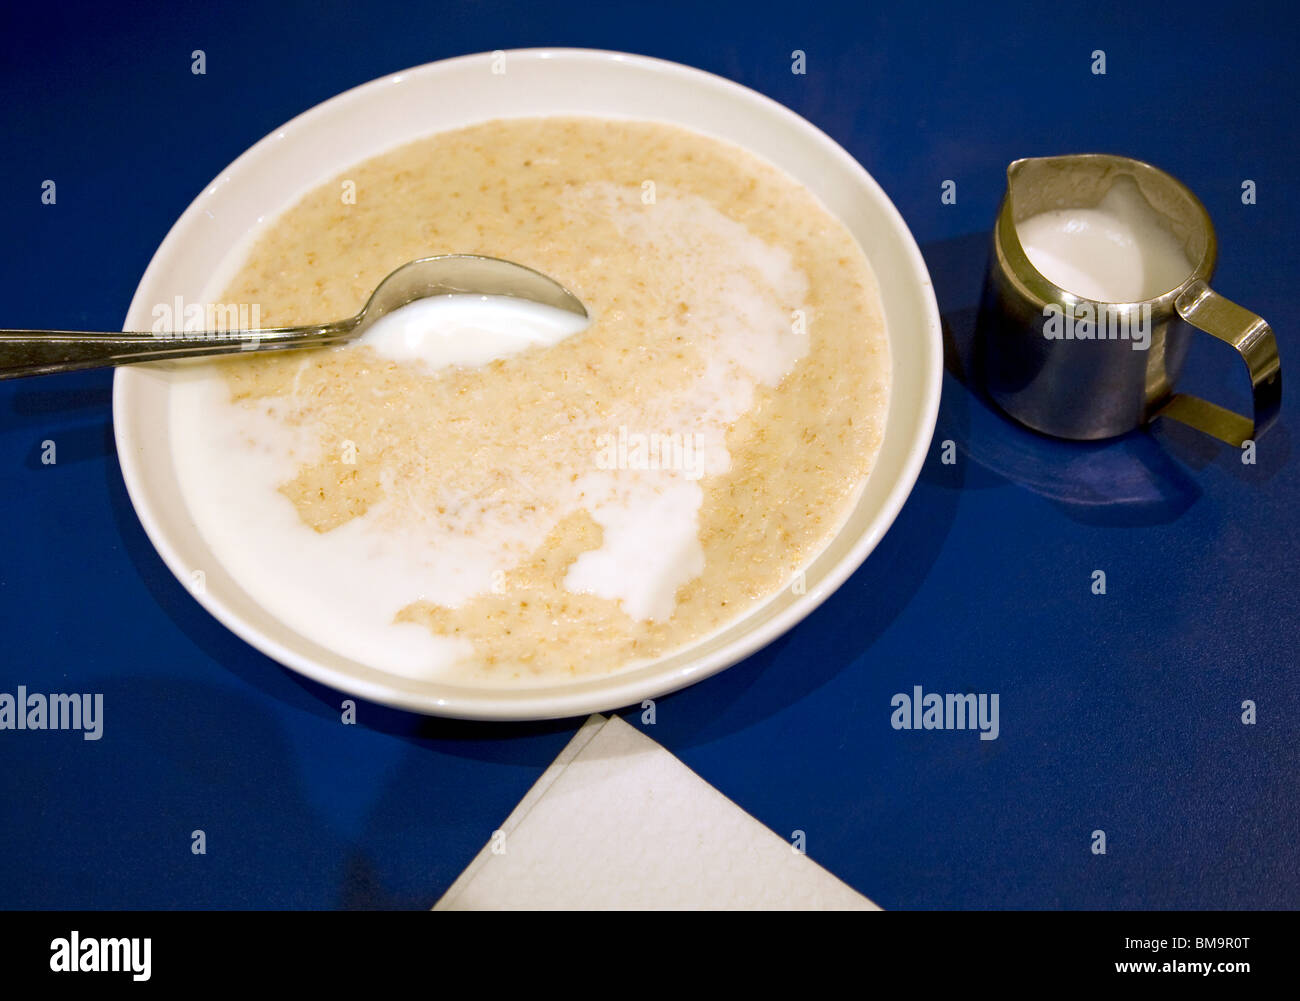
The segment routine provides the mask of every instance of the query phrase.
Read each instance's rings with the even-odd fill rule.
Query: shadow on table
[[[63,466],[112,455],[111,396],[111,373],[95,371],[71,373],[55,377],[20,380],[5,384],[1,399],[0,428],[7,432],[18,430],[31,435],[31,443],[23,459],[25,468],[39,472],[49,460],[45,442],[54,444],[53,457]]]

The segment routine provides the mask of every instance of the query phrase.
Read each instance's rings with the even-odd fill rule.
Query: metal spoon
[[[546,275],[511,261],[476,255],[446,255],[415,260],[399,267],[380,282],[361,311],[351,318],[306,327],[198,332],[126,332],[110,333],[20,330],[0,330],[0,379],[5,379],[144,362],[236,353],[307,348],[340,344],[355,338],[383,315],[417,300],[432,296],[456,293],[511,296],[568,311],[585,318],[588,314],[580,300]]]

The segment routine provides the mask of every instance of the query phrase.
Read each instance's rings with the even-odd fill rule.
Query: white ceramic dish
[[[885,436],[874,470],[844,527],[807,570],[804,594],[785,589],[721,632],[693,646],[631,671],[564,684],[518,689],[453,687],[392,676],[338,655],[289,629],[255,604],[215,560],[187,514],[172,466],[166,418],[168,372],[155,367],[121,368],[114,379],[114,424],[119,458],[128,491],[143,526],[167,565],[217,619],[264,654],[320,682],[373,701],[432,714],[481,719],[531,719],[569,716],[625,706],[692,684],[733,664],[788,630],[814,609],[862,563],[892,523],[917,479],[934,429],[941,383],[942,353],[939,315],[926,266],[904,221],[883,191],[855,160],[823,133],[784,107],[748,89],[702,71],[646,57],[589,50],[548,49],[474,55],[433,63],[358,86],[302,114],[248,150],[203,191],[180,218],[156,252],[134,296],[124,329],[151,329],[154,303],[209,301],[214,283],[256,232],[308,190],[363,159],[424,135],[493,118],[569,113],[669,121],[734,142],[773,162],[811,189],[853,232],[877,272],[886,318],[894,374]],[[201,568],[203,588],[191,586]]]

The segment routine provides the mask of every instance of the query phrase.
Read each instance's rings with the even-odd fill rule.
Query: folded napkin
[[[574,909],[878,909],[875,904],[826,871],[722,795],[656,742],[618,717],[592,715],[435,907],[439,910]]]

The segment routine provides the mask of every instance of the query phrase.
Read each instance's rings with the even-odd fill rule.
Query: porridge
[[[791,583],[838,529],[869,472],[883,434],[891,364],[873,271],[852,236],[801,184],[741,148],[675,126],[641,121],[551,117],[494,121],[426,138],[362,163],[308,194],[261,232],[219,300],[258,304],[263,327],[306,324],[355,314],[385,275],[409,260],[440,254],[480,254],[516,261],[553,277],[582,300],[592,317],[585,327],[540,306],[455,296],[424,300],[385,317],[358,341],[341,347],[240,357],[176,370],[171,391],[171,441],[186,504],[214,555],[257,602],[304,636],[377,669],[419,678],[517,685],[612,671],[664,654],[710,634]]]

